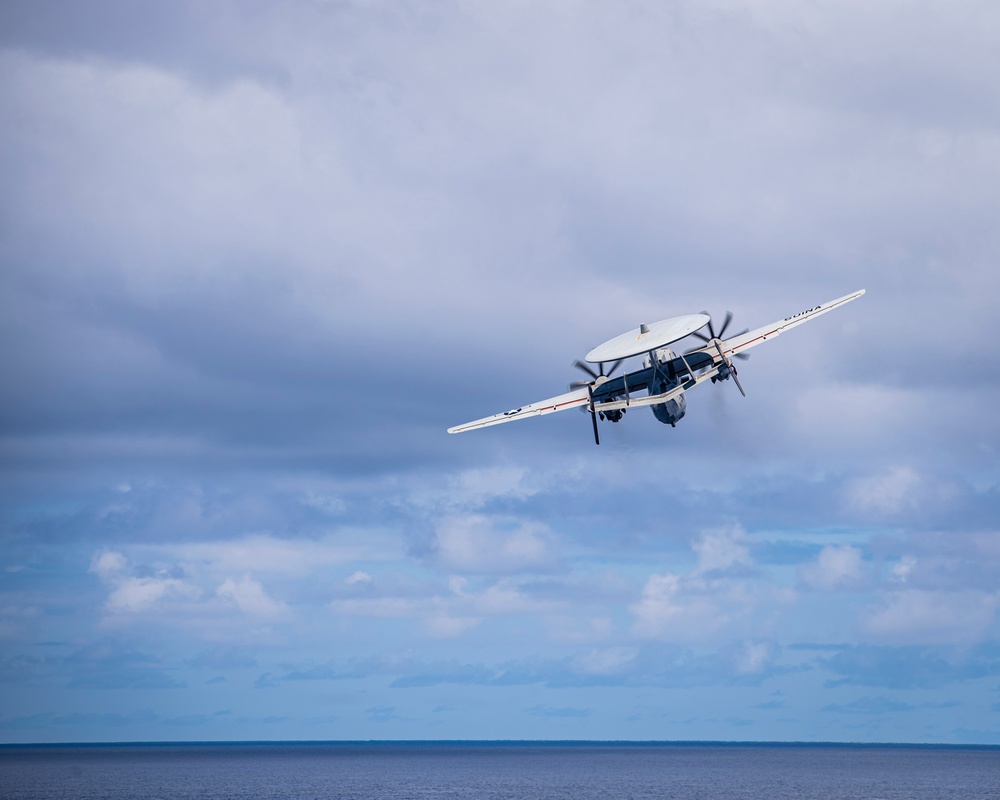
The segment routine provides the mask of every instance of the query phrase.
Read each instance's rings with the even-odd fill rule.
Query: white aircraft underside
[[[651,406],[658,420],[673,425],[684,415],[684,394],[693,387],[708,380],[714,382],[732,377],[742,393],[732,357],[746,357],[746,351],[862,296],[866,290],[859,291],[799,312],[776,322],[726,339],[716,338],[708,317],[702,314],[675,318],[643,326],[606,342],[588,353],[587,361],[601,364],[603,374],[603,363],[645,353],[644,368],[613,378],[600,374],[591,382],[563,394],[449,428],[447,433],[459,433],[573,408],[584,408],[592,414],[595,438],[599,444],[597,418],[619,421],[625,410],[643,406]],[[707,324],[712,332],[705,345],[682,355],[661,348],[694,332]],[[637,397],[634,392],[646,392]]]

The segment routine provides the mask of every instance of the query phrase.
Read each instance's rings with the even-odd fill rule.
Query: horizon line
[[[284,746],[307,745],[489,745],[596,746],[600,745],[637,746],[795,747],[892,748],[973,748],[1000,749],[1000,743],[898,742],[763,740],[723,740],[617,739],[299,739],[249,740],[206,740],[148,740],[37,742],[0,742],[0,749],[11,749],[21,747],[47,748],[68,747],[96,747],[221,746]]]

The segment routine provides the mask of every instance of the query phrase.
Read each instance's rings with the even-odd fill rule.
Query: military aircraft
[[[453,434],[573,408],[582,408],[591,414],[595,443],[600,444],[598,419],[618,423],[629,409],[648,405],[658,421],[673,426],[686,414],[686,391],[706,381],[717,382],[731,379],[745,397],[733,359],[747,359],[748,350],[789,330],[859,298],[866,292],[862,289],[834,300],[802,310],[769,325],[724,338],[733,315],[729,312],[717,333],[709,315],[703,312],[641,325],[594,348],[585,357],[586,363],[577,361],[573,364],[588,373],[591,379],[570,385],[570,392],[449,428],[447,432]],[[645,354],[642,369],[611,378],[612,373],[628,358]],[[691,335],[699,338],[704,344],[681,355],[666,347]],[[597,364],[597,372],[587,364]],[[606,373],[605,364],[612,364]]]

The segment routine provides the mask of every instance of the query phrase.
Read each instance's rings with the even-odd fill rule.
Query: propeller
[[[605,373],[604,368],[606,362],[599,362],[599,371],[595,372],[591,366],[585,362],[578,360],[574,361],[572,365],[587,373],[592,377],[593,381],[577,381],[570,384],[568,388],[573,389],[592,385],[602,377],[610,377],[623,363],[624,359],[620,359],[613,363],[610,369]]]
[[[614,362],[606,373],[605,370],[605,362],[598,362],[599,371],[595,372],[591,366],[585,362],[578,360],[574,361],[572,365],[589,374],[593,380],[572,382],[569,386],[570,390],[587,386],[589,405],[585,410],[589,410],[592,419],[595,442],[599,446],[598,413],[595,407],[593,389],[603,378],[607,378],[619,368],[625,359],[623,358]],[[605,418],[602,412],[601,419]]]
[[[732,377],[734,382],[744,398],[746,397],[746,393],[739,380],[736,368],[732,361],[724,355],[721,345],[717,339],[715,345],[721,359],[722,359],[728,370],[728,374]]]
[[[732,311],[727,311],[722,325],[717,333],[710,318],[707,324],[708,336],[698,330],[692,334],[707,344],[715,347],[724,365],[724,371],[720,371],[719,376],[711,378],[714,384],[717,380],[724,380],[731,376],[742,395],[746,398],[746,393],[742,386],[738,377],[737,370],[731,359],[726,357],[722,348],[723,338],[733,318]],[[749,359],[750,353],[736,353],[733,357],[744,361]],[[738,336],[746,333],[750,329],[746,329],[732,336]]]
[[[711,318],[706,325],[708,329],[708,336],[699,331],[695,331],[692,335],[700,339],[708,345],[715,339],[722,340],[733,318],[733,312],[727,311],[721,328],[716,334]],[[737,353],[734,357],[744,361],[750,358],[750,353]],[[748,332],[748,328],[732,336],[738,336]],[[707,314],[704,310],[702,313]]]

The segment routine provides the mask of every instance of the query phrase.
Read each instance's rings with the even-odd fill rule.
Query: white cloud
[[[448,495],[453,501],[457,500],[468,507],[476,508],[488,501],[500,497],[509,497],[521,500],[535,493],[539,490],[528,485],[525,479],[529,473],[524,467],[502,466],[466,470],[460,473],[456,481],[457,485]]]
[[[848,501],[851,506],[860,510],[888,514],[892,514],[915,506],[918,501],[918,491],[921,485],[921,479],[917,472],[909,466],[899,466],[884,474],[856,481],[848,490]]]
[[[133,567],[121,552],[105,550],[94,555],[89,569],[111,587],[104,610],[117,615],[137,614],[155,609],[162,620],[173,615],[179,621],[198,617],[204,619],[217,616],[224,610],[220,600],[250,616],[273,620],[286,616],[288,612],[287,605],[268,596],[260,583],[248,573],[238,580],[227,578],[212,591],[205,585],[213,578],[211,569],[183,573],[183,578],[172,573],[177,569],[159,568],[151,574],[135,574],[149,569],[139,570]]]
[[[503,580],[488,587],[472,599],[472,606],[478,613],[490,615],[505,615],[528,614],[539,612],[551,606],[551,603],[542,603],[532,599],[522,592],[519,587],[510,581]]]
[[[228,578],[217,589],[217,595],[232,602],[243,612],[249,615],[273,620],[286,616],[289,609],[285,603],[270,598],[265,592],[261,584],[249,575],[245,575],[238,581]]]
[[[642,638],[659,638],[684,641],[709,639],[721,628],[731,621],[730,613],[737,610],[730,605],[731,597],[724,597],[721,592],[705,592],[705,585],[674,574],[650,575],[643,590],[642,599],[628,608],[635,617],[633,632]]]
[[[438,523],[436,531],[436,561],[446,569],[457,572],[488,573],[506,573],[525,570],[550,570],[556,565],[551,532],[547,526],[538,522],[507,522],[483,515],[449,516]]]
[[[815,562],[799,566],[797,570],[800,581],[810,588],[824,590],[853,588],[859,585],[863,576],[863,554],[860,548],[847,544],[843,545],[826,545],[820,552]]]
[[[92,559],[89,571],[95,574],[105,582],[124,572],[127,567],[127,560],[120,552],[105,550],[94,555]]]
[[[104,550],[92,556],[89,570],[112,588],[105,604],[105,610],[115,614],[134,614],[148,610],[162,601],[195,599],[200,593],[196,587],[178,578],[170,576],[162,570],[153,575],[133,576],[127,559],[121,552]]]
[[[120,580],[110,594],[105,605],[107,610],[114,613],[132,614],[148,610],[162,601],[196,599],[200,593],[197,588],[178,579],[166,577],[127,577]]]
[[[366,572],[359,570],[353,573],[345,579],[345,583],[351,586],[363,585],[364,586],[370,585],[374,582],[374,578]]]
[[[748,642],[743,643],[736,653],[736,666],[738,674],[745,675],[761,672],[773,659],[775,655],[775,648],[772,642]]]
[[[640,600],[628,607],[634,618],[632,633],[641,638],[656,638],[671,641],[699,642],[714,639],[733,627],[738,622],[744,626],[744,633],[757,625],[768,627],[774,623],[775,611],[795,601],[795,593],[768,584],[764,575],[758,574],[747,546],[747,537],[740,526],[706,531],[691,544],[698,556],[697,566],[688,573],[653,574],[647,579]],[[761,606],[769,609],[771,620],[755,619],[754,615]]]
[[[913,571],[917,564],[917,559],[909,555],[905,555],[892,567],[890,580],[900,583],[904,583],[908,581]]]
[[[738,566],[750,566],[752,562],[746,543],[747,539],[745,532],[740,526],[731,528],[704,532],[692,545],[698,556],[698,570],[702,572],[727,569]]]
[[[448,577],[444,586],[429,586],[425,584],[403,584],[387,588],[374,581],[363,597],[355,596],[336,599],[330,603],[330,608],[337,616],[346,620],[369,617],[391,619],[415,619],[427,634],[434,638],[456,638],[490,618],[530,617],[565,610],[566,604],[559,600],[538,600],[523,592],[513,580],[505,579],[472,589],[468,579],[462,576],[453,575]]]

